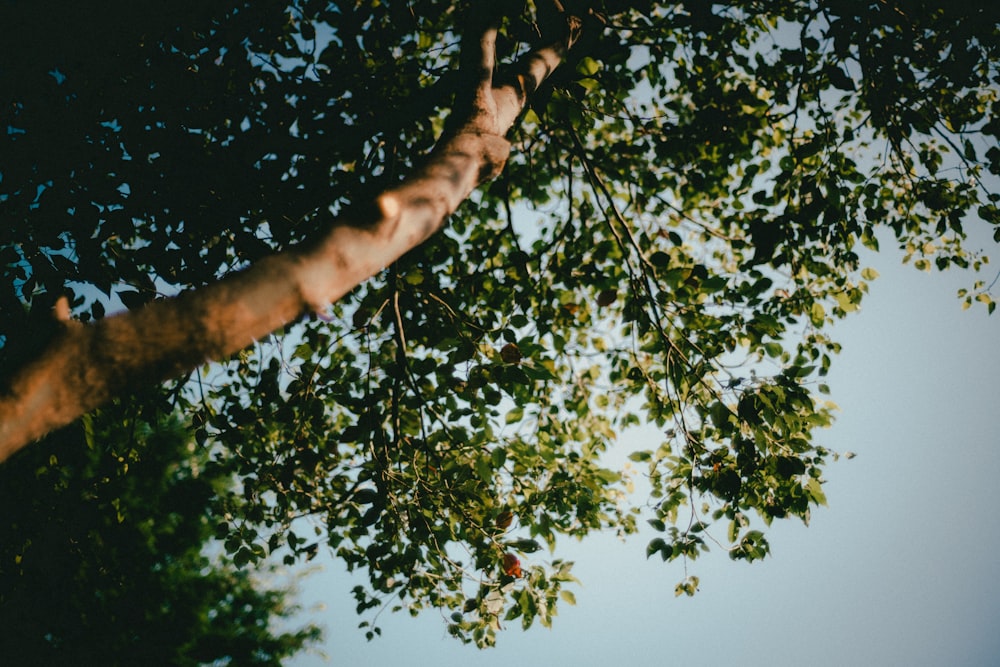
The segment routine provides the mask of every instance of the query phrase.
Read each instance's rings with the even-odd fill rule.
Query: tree
[[[212,465],[207,451],[193,447],[189,431],[177,417],[161,419],[155,426],[143,422],[137,410],[113,406],[52,438],[0,468],[0,501],[5,509],[0,527],[0,624],[4,629],[0,643],[8,665],[134,665],[143,663],[181,665],[218,664],[275,665],[317,639],[319,630],[309,627],[293,632],[275,632],[270,625],[296,611],[285,604],[286,591],[261,589],[247,571],[236,568],[230,559],[209,556],[214,529],[209,510],[213,495],[233,481],[222,467]]]
[[[1,84],[11,97],[5,111],[1,252],[9,279],[3,296],[7,396],[0,403],[4,452],[136,382],[189,372],[164,386],[164,402],[189,414],[196,438],[241,479],[241,488],[222,497],[227,549],[250,559],[282,545],[308,557],[323,540],[352,568],[367,569],[369,582],[356,588],[359,612],[382,606],[452,609],[454,634],[488,645],[502,617],[548,623],[571,572],[565,562],[544,564],[536,549],[598,529],[633,530],[638,512],[625,502],[629,480],[602,464],[602,452],[640,422],[661,428],[662,446],[630,454],[652,485],[649,520],[662,534],[648,549],[666,560],[697,558],[715,525],[733,558],[755,560],[768,554],[764,525],[823,504],[822,469],[832,454],[813,438],[833,413],[822,380],[838,348],[824,327],[858,307],[874,273],[860,266],[856,249],[893,239],[919,269],[983,265],[987,257],[966,247],[966,225],[1000,222],[990,179],[1000,173],[999,10],[993,5],[886,0],[859,7],[839,0],[707,3],[528,2],[444,3],[427,0],[360,5],[299,0],[266,5],[126,4],[45,12],[39,4],[9,3],[0,24],[17,27]],[[984,281],[961,296],[995,306]],[[129,314],[103,317],[119,299]],[[104,34],[97,45],[77,36]]]

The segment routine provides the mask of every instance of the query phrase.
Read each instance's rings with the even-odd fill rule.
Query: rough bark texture
[[[9,382],[9,392],[0,398],[0,461],[46,433],[72,421],[118,394],[187,372],[210,360],[223,359],[310,311],[320,311],[439,230],[446,220],[480,183],[500,174],[510,149],[504,137],[522,112],[530,95],[559,64],[578,33],[579,21],[569,19],[570,34],[552,46],[531,51],[507,81],[494,81],[495,27],[482,30],[475,54],[478,84],[469,110],[431,152],[423,167],[380,196],[365,213],[338,220],[325,237],[310,244],[263,260],[245,271],[207,287],[86,325],[65,318],[59,333],[41,355],[23,366]]]

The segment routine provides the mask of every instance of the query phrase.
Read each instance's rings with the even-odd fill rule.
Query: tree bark
[[[500,174],[510,151],[505,136],[523,111],[530,96],[561,62],[578,36],[581,20],[566,16],[569,29],[555,44],[530,51],[503,82],[494,77],[496,27],[483,29],[475,46],[476,88],[472,103],[432,151],[423,166],[375,199],[373,205],[344,214],[321,239],[260,261],[242,272],[211,285],[86,325],[69,319],[65,311],[58,317],[60,330],[44,351],[19,369],[10,380],[8,393],[0,397],[0,461],[50,431],[65,425],[107,401],[130,390],[186,373],[211,360],[222,360],[310,311],[320,311],[442,228],[448,218],[479,184]]]

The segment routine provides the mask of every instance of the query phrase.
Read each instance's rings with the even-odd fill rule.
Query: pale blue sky
[[[810,528],[789,521],[770,530],[772,557],[759,564],[736,563],[715,552],[689,566],[701,579],[701,592],[693,598],[674,598],[673,587],[683,576],[682,564],[645,559],[646,534],[622,544],[609,535],[563,545],[557,555],[576,561],[575,571],[584,584],[576,588],[577,607],[563,606],[551,629],[510,627],[500,635],[497,648],[482,652],[449,639],[442,616],[430,611],[418,619],[385,613],[378,621],[385,635],[368,644],[358,629],[349,590],[354,583],[335,562],[302,582],[302,602],[326,605],[309,616],[327,628],[326,659],[312,654],[293,661],[295,667],[393,664],[455,666],[607,665],[623,660],[627,665],[866,666],[991,666],[1000,663],[1000,455],[1000,314],[988,318],[983,307],[962,312],[955,290],[970,286],[973,278],[958,272],[922,273],[899,265],[899,255],[889,250],[867,262],[881,272],[861,310],[833,330],[844,347],[829,378],[833,398],[842,408],[836,424],[820,436],[831,449],[858,452],[857,458],[832,464],[827,474],[829,507],[815,510]],[[991,280],[999,262],[984,277]]]

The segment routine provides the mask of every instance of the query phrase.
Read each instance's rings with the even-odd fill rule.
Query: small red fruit
[[[519,560],[513,553],[506,553],[503,558],[503,569],[505,574],[517,578],[522,576],[521,564]]]

